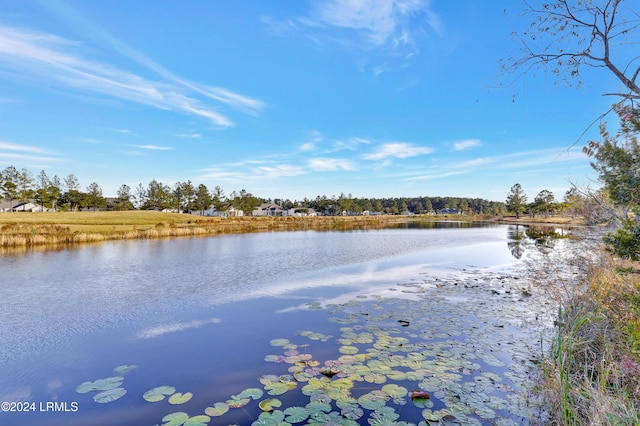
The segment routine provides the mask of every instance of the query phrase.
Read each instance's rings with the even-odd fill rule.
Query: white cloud
[[[442,34],[442,25],[438,15],[431,11],[429,0],[325,0],[315,2],[310,16],[299,21],[310,28],[321,30],[329,28],[352,32],[364,43],[363,48],[383,47],[394,51],[402,47],[411,46],[414,52],[414,35],[424,30],[421,24],[426,21],[427,26],[438,34]],[[352,40],[332,34],[330,38],[338,39],[341,43],[352,46],[356,43]]]
[[[261,166],[257,168],[256,175],[255,177],[263,178],[276,179],[282,177],[295,176],[300,175],[305,173],[301,167],[288,165],[278,165],[276,166]]]
[[[170,147],[151,145],[136,145],[137,148],[149,150],[166,151],[174,149]]]
[[[0,141],[0,150],[18,151],[23,152],[42,154],[51,154],[51,152],[47,150],[37,147],[26,145],[17,144],[3,141]]]
[[[56,154],[48,150],[33,146],[13,143],[4,141],[0,141],[0,164],[7,165],[15,165],[15,163],[45,164],[60,161],[60,158],[52,156]]]
[[[315,158],[309,160],[307,165],[311,170],[318,171],[332,171],[339,170],[352,171],[356,169],[354,165],[351,161],[345,159],[325,158]]]
[[[443,178],[458,175],[465,174],[469,172],[468,170],[461,170],[457,171],[453,171],[440,173],[435,173],[420,175],[408,178],[405,180],[409,181],[430,180]]]
[[[468,139],[464,140],[453,143],[452,150],[453,151],[461,151],[480,146],[482,145],[481,141],[477,139]]]
[[[346,150],[352,150],[350,151],[356,150],[362,145],[367,145],[371,143],[369,140],[363,138],[357,137],[352,137],[345,140],[338,140],[333,142],[333,150],[337,151]]]
[[[201,134],[197,133],[182,133],[180,134],[175,134],[174,136],[182,138],[196,139],[200,139],[202,136]]]
[[[220,319],[215,318],[207,320],[195,320],[188,322],[165,324],[148,328],[139,332],[136,336],[140,339],[148,339],[158,337],[166,334],[178,332],[194,328],[198,328],[204,325],[211,324],[220,323]]]
[[[311,151],[315,149],[315,144],[312,142],[308,142],[303,144],[299,147],[300,151]]]
[[[363,155],[365,159],[374,160],[379,160],[389,158],[406,158],[428,154],[434,151],[431,148],[415,146],[411,144],[402,142],[396,142],[392,143],[388,143],[384,144],[375,152]]]
[[[266,165],[261,161],[245,161],[245,162],[228,165],[229,169],[218,167],[204,169],[202,174],[196,178],[203,180],[207,180],[219,182],[222,181],[237,184],[242,184],[250,182],[262,182],[266,180],[276,180],[283,177],[289,177],[301,175],[308,172],[301,167],[287,164],[270,165]]]
[[[123,46],[119,46],[120,50],[162,75],[166,81],[152,81],[130,72],[112,66],[108,64],[86,59],[79,55],[79,46],[68,40],[52,35],[4,26],[0,26],[0,69],[12,70],[36,79],[43,84],[57,84],[80,91],[95,93],[108,97],[146,105],[156,108],[199,116],[209,120],[218,126],[227,127],[234,125],[232,121],[213,107],[194,97],[189,92],[233,106],[255,112],[261,109],[264,105],[261,101],[242,96],[221,88],[195,84],[179,78],[142,55]]]

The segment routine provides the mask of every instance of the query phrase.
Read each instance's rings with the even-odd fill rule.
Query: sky
[[[598,136],[597,124],[591,125],[614,102],[601,94],[621,89],[619,84],[605,72],[588,72],[579,88],[558,84],[550,73],[539,69],[523,74],[501,72],[501,61],[517,54],[520,44],[512,34],[525,31],[529,21],[522,14],[522,3],[515,0],[204,0],[170,1],[0,0],[0,170],[10,165],[62,178],[74,173],[83,188],[96,181],[106,196],[114,196],[121,185],[146,186],[153,178],[168,185],[189,180],[212,189],[219,185],[227,195],[244,190],[260,198],[300,200],[345,195],[374,198],[429,196],[472,197],[504,202],[511,186],[519,182],[530,200],[546,188],[560,200],[572,184],[597,186],[595,175],[580,148]]]

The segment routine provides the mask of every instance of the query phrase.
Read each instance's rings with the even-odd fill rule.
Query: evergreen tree
[[[512,186],[508,194],[505,202],[507,210],[515,214],[518,219],[523,211],[524,211],[527,205],[527,198],[520,184],[516,182],[516,184]]]

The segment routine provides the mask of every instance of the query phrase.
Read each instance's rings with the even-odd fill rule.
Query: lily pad
[[[186,421],[184,422],[184,426],[204,426],[208,424],[211,420],[210,416],[204,415],[199,415],[191,417]]]
[[[166,415],[162,420],[163,422],[162,426],[178,426],[182,425],[189,419],[189,415],[184,412],[176,412]]]
[[[347,406],[343,408],[342,407],[341,414],[342,416],[347,419],[352,420],[357,420],[361,418],[364,414],[364,410],[361,408],[357,406]]]
[[[239,395],[232,395],[230,399],[226,401],[226,404],[231,408],[239,408],[247,405],[251,400],[251,399],[247,397],[247,398],[240,397]]]
[[[95,395],[93,399],[99,403],[107,403],[112,402],[120,398],[126,394],[126,389],[118,387],[110,390],[103,391]]]
[[[117,367],[116,367],[112,370],[116,373],[121,374],[125,374],[130,371],[138,367],[137,365],[122,365]]]
[[[399,398],[403,397],[407,395],[408,391],[406,388],[399,386],[395,384],[388,384],[384,386],[383,386],[381,390],[387,394],[392,398]]]
[[[351,355],[355,354],[359,352],[359,350],[358,348],[354,346],[344,345],[339,348],[340,353]]]
[[[152,389],[144,393],[143,396],[144,399],[149,402],[157,402],[163,400],[166,396],[174,394],[176,390],[174,387],[168,386],[161,386]]]
[[[256,420],[250,425],[255,426],[288,426],[290,423],[284,423],[284,413],[281,411],[276,411],[272,412],[265,412],[261,413],[257,420]]]
[[[170,396],[168,402],[171,404],[176,405],[183,404],[189,401],[193,396],[193,394],[189,392],[184,393],[180,393],[178,392]]]
[[[119,376],[115,376],[113,377],[99,379],[93,382],[86,382],[82,383],[76,387],[76,392],[81,393],[86,393],[96,391],[104,391],[120,387],[125,377]]]
[[[285,421],[291,423],[299,423],[305,421],[309,417],[309,413],[307,409],[303,407],[296,406],[292,406],[284,410],[284,414],[286,415]]]
[[[223,415],[229,411],[229,407],[227,403],[220,402],[216,402],[213,406],[205,408],[205,414],[212,417],[218,417]]]
[[[269,398],[264,400],[263,400],[258,404],[260,409],[265,412],[270,412],[274,410],[274,408],[277,408],[282,406],[282,402],[278,399],[274,398]]]
[[[262,389],[256,388],[247,388],[239,394],[237,395],[241,398],[251,398],[254,400],[260,399],[263,395],[264,393]]]
[[[290,341],[287,339],[281,338],[279,339],[274,339],[270,341],[270,345],[275,346],[285,346],[290,344]]]

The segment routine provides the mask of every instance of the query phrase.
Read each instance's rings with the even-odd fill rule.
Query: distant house
[[[9,212],[46,212],[51,210],[43,206],[30,201],[14,203],[12,209],[10,203],[5,201],[0,206],[0,211]]]
[[[460,215],[463,213],[462,210],[453,208],[446,208],[438,210],[438,214],[447,215]]]
[[[239,217],[244,215],[244,211],[231,207],[226,210],[218,210],[213,206],[203,211],[199,210],[193,210],[192,214],[196,215],[214,217]]]
[[[317,216],[317,215],[316,211],[312,208],[300,207],[295,207],[297,208],[292,208],[288,210],[286,215],[289,216]]]
[[[272,203],[262,203],[252,212],[252,216],[287,216],[287,210],[285,210],[280,206],[276,204]]]

